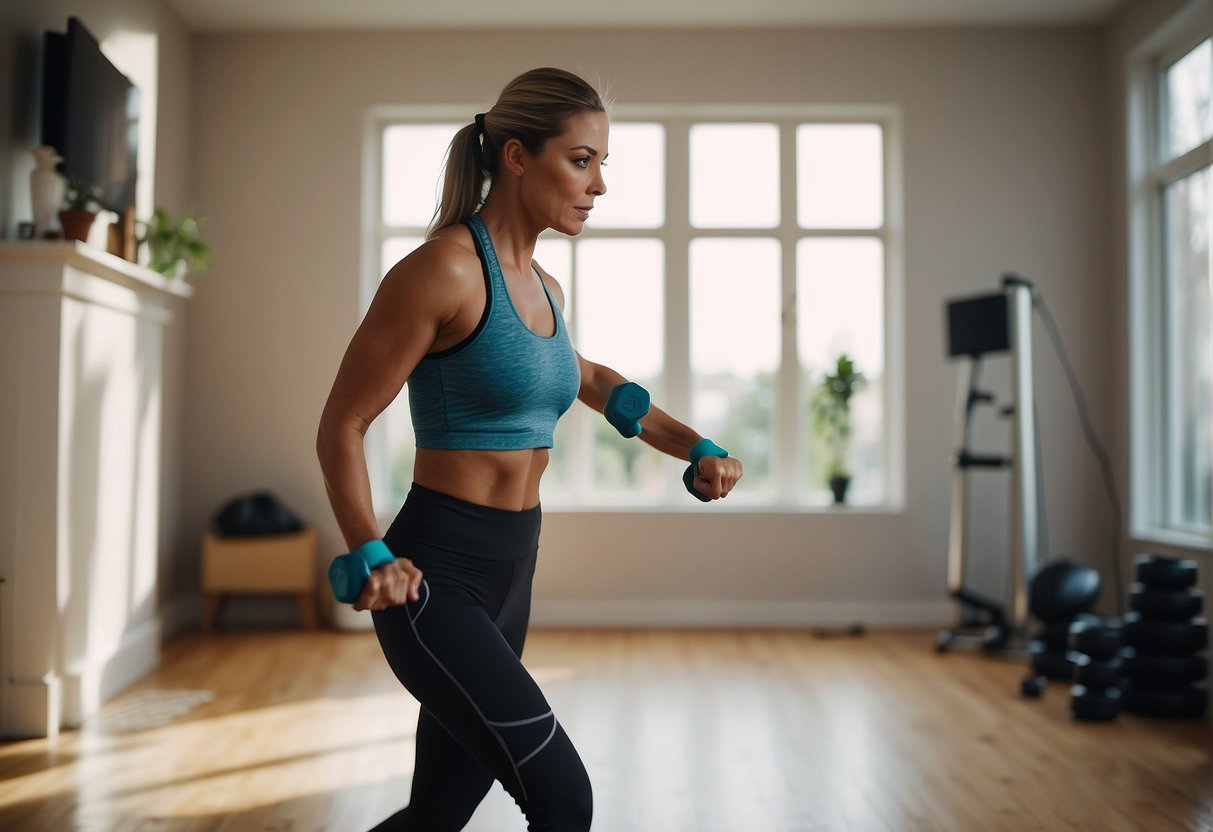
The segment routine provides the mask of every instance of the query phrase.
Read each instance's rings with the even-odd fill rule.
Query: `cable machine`
[[[1033,388],[1032,337],[1033,285],[1022,277],[1004,275],[1001,292],[953,300],[946,303],[949,357],[969,359],[963,367],[958,392],[947,575],[948,595],[959,603],[959,623],[953,628],[940,631],[936,647],[940,652],[965,644],[993,652],[1025,649],[1028,620],[1028,581],[1039,565],[1038,461]],[[968,549],[968,503],[969,477],[976,471],[1008,470],[1012,473],[1010,614],[1005,603],[978,593],[966,584]],[[999,411],[1012,425],[1012,449],[1009,456],[979,454],[970,450],[971,424],[975,410],[982,405],[994,405],[996,397],[978,386],[984,356],[1010,352],[1012,373],[1011,402]]]

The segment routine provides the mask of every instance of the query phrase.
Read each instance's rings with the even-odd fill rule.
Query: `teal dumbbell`
[[[375,539],[367,542],[350,553],[336,557],[328,569],[328,578],[335,598],[342,603],[352,603],[358,599],[373,569],[394,561],[395,557],[382,540]]]
[[[625,438],[631,438],[640,434],[642,430],[639,420],[647,414],[650,408],[650,396],[647,390],[634,382],[626,382],[613,388],[608,397],[603,413],[608,422]]]
[[[728,452],[709,439],[705,438],[696,443],[691,449],[689,457],[691,463],[685,471],[683,477],[684,484],[688,492],[702,502],[709,502],[711,498],[698,491],[693,485],[700,460],[706,456],[728,457]]]

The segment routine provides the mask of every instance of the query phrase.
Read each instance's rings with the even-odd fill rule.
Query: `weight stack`
[[[1104,622],[1076,621],[1071,626],[1069,634],[1070,648],[1068,655],[1075,665],[1075,684],[1071,689],[1071,710],[1075,718],[1086,721],[1111,721],[1119,715],[1122,701],[1121,631],[1118,626]]]
[[[1135,582],[1130,591],[1130,612],[1124,618],[1122,635],[1125,646],[1122,655],[1123,674],[1125,679],[1122,700],[1124,708],[1131,713],[1150,717],[1195,719],[1204,716],[1208,707],[1209,692],[1204,683],[1208,674],[1207,660],[1203,653],[1208,645],[1208,622],[1203,616],[1203,593],[1195,588],[1198,570],[1197,562],[1143,553],[1135,560]]]

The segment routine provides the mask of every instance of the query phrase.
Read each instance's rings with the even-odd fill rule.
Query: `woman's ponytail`
[[[444,166],[442,193],[427,235],[431,236],[438,230],[459,223],[471,216],[480,207],[488,175],[484,168],[478,124],[472,123],[459,130],[451,141]]]

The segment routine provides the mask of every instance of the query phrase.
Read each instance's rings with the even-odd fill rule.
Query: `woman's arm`
[[[349,551],[381,536],[374,512],[363,444],[369,424],[396,398],[413,369],[431,348],[443,325],[453,317],[460,301],[458,263],[450,243],[431,242],[400,262],[385,276],[366,315],[348,347],[320,419],[316,448],[327,492],[337,522]],[[383,608],[375,604],[397,597],[403,603],[403,592],[416,599],[421,572],[405,568],[410,580],[402,582],[398,570],[376,569],[356,608]],[[387,589],[391,598],[380,598],[385,588],[378,585],[381,571],[403,585]]]
[[[688,460],[691,450],[703,437],[690,427],[674,418],[658,407],[652,406],[640,422],[642,430],[638,438],[658,450],[681,460]],[[696,489],[713,500],[727,496],[744,472],[741,461],[732,457],[705,456],[700,460],[696,476]],[[607,366],[588,361],[578,353],[581,375],[581,385],[578,396],[581,401],[599,413],[603,411],[611,390],[628,380]]]
[[[642,429],[640,439],[656,449],[681,460],[689,460],[691,448],[703,438],[690,427],[680,422],[658,407],[652,406],[640,422]],[[712,499],[724,498],[744,473],[741,461],[732,457],[705,456],[700,460],[695,480],[696,489]],[[581,381],[578,398],[597,412],[602,413],[611,391],[628,380],[607,366],[588,361],[578,353]],[[536,263],[534,263],[562,311],[564,307],[564,295],[559,283]]]

